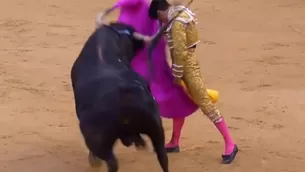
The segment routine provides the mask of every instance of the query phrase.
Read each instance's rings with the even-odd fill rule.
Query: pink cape
[[[173,77],[169,66],[166,60],[166,43],[163,38],[156,47],[153,53],[153,66],[155,67],[154,72],[155,70],[154,76],[150,85],[152,93],[156,100],[159,106],[160,114],[162,117],[169,118],[186,117],[190,115],[198,109],[198,107],[189,97],[183,88],[173,83]],[[152,35],[158,31],[158,22],[149,18],[148,14],[149,4],[149,0],[119,0],[114,7],[116,8],[120,8],[120,13],[118,21],[124,23],[131,25],[135,28],[137,32],[147,35]],[[132,66],[134,70],[142,76],[147,79],[148,70],[148,66],[147,61],[148,53],[147,49],[145,49],[138,53],[132,62]]]

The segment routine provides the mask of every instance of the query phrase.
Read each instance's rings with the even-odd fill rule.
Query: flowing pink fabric
[[[153,64],[155,68],[155,72],[152,81],[150,85],[152,93],[156,100],[159,106],[160,113],[162,117],[171,118],[183,118],[190,115],[198,109],[198,107],[189,97],[181,86],[174,84],[172,75],[171,70],[168,65],[166,59],[166,43],[163,38],[156,47],[153,53]],[[120,0],[113,6],[120,9],[120,13],[118,21],[124,23],[131,25],[135,28],[137,32],[147,35],[151,35],[155,34],[158,30],[158,22],[149,18],[148,13],[149,6],[150,0]],[[148,53],[147,49],[145,49],[138,53],[132,62],[132,66],[134,70],[142,76],[147,79],[148,73],[148,66],[147,61]]]

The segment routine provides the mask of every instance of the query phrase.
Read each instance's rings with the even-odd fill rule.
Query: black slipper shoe
[[[232,153],[228,155],[222,155],[222,164],[231,164],[231,162],[233,162],[238,152],[238,148],[237,145],[235,145]]]
[[[166,148],[166,152],[169,153],[176,153],[180,152],[180,147],[178,146],[174,146],[176,147],[170,147]]]

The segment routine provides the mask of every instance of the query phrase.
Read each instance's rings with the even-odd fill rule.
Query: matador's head
[[[166,0],[152,0],[149,9],[148,14],[151,19],[157,19],[163,23],[166,23],[168,20],[168,12],[170,5]]]

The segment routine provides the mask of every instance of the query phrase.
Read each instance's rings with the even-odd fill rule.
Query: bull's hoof
[[[90,150],[88,157],[88,161],[91,167],[96,168],[101,166],[102,164],[102,162],[99,158],[92,154],[92,153]]]
[[[174,146],[176,147],[167,147],[166,150],[167,153],[179,153],[180,151],[180,147],[178,146]]]

